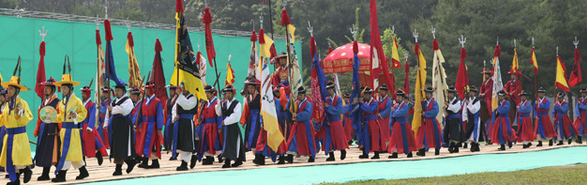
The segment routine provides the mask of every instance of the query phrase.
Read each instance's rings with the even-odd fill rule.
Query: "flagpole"
[[[271,0],[268,0],[269,11],[270,17],[270,21],[271,19],[270,23],[271,35],[271,39],[274,40],[273,33],[274,32],[273,29],[272,13],[272,11]],[[262,27],[262,22],[261,24],[261,29]]]
[[[534,80],[535,96],[536,100],[538,99],[537,92],[537,74],[535,69],[534,74]],[[532,37],[532,52],[531,60],[533,60],[532,56],[533,57],[535,55],[534,50],[534,37]],[[534,62],[533,65],[537,65],[536,61],[532,61]]]
[[[220,89],[220,85],[219,81],[220,75],[218,73],[216,58],[213,58],[215,71],[217,80],[215,80],[219,83],[216,83],[218,88],[219,91]],[[222,93],[218,93],[218,95],[221,99],[222,97]]]

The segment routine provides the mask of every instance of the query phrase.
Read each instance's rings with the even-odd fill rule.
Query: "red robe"
[[[520,81],[521,80],[510,80],[504,85],[503,90],[507,92],[512,100],[513,102],[514,100],[515,105],[518,105],[520,102],[520,94],[522,90],[522,85]]]
[[[136,120],[137,128],[136,136],[135,145],[136,152],[138,156],[146,157],[150,158],[153,154],[157,156],[157,158],[161,159],[161,150],[163,142],[163,138],[159,131],[162,130],[164,119],[162,106],[159,99],[153,95],[152,98],[149,102],[145,99],[138,104],[133,111],[133,115],[136,115],[134,120]],[[140,116],[136,111],[141,108]]]
[[[491,105],[493,86],[493,82],[492,78],[487,78],[482,84],[479,92],[485,94],[484,97],[486,104],[487,110],[489,111],[489,115],[493,114],[492,113],[491,110]]]

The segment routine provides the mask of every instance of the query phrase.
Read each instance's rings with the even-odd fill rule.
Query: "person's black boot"
[[[255,159],[253,161],[254,164],[260,165],[264,165],[265,162],[264,157],[262,154],[255,154]]]
[[[6,183],[8,184],[6,185],[20,185],[20,174],[22,173],[18,172],[16,174],[16,181]],[[8,174],[6,175],[8,176]],[[8,178],[10,177],[6,177]]]
[[[453,149],[453,153],[459,153],[459,147],[463,145],[461,144],[455,144],[454,148]]]
[[[513,145],[512,142],[508,142],[508,148],[512,148]]]
[[[557,146],[564,145],[564,144],[563,140],[560,140],[557,144]]]
[[[449,153],[454,153],[454,147],[455,147],[453,142],[450,142],[449,145],[448,149]]]
[[[223,163],[224,159],[223,161],[222,153],[218,155],[218,161],[219,163]]]
[[[420,150],[419,148],[416,154],[418,156],[425,156],[425,153],[424,148],[421,148]]]
[[[30,180],[32,175],[32,171],[31,170],[29,167],[24,168],[26,169],[21,169],[20,171],[23,175],[24,173],[23,181],[24,183],[28,183]]]
[[[187,164],[188,166],[187,162],[186,162],[182,160],[181,163],[181,165],[175,169],[177,170],[175,171],[187,171],[188,169]]]
[[[152,164],[147,167],[150,169],[155,169],[160,168],[160,163],[159,165],[158,159],[153,159],[152,162]]]
[[[346,158],[346,150],[341,150],[341,155],[340,159],[343,160]]]
[[[214,161],[214,157],[212,156],[206,156],[206,158],[202,161],[202,165],[212,165]]]
[[[582,136],[577,136],[577,140],[576,143],[581,144],[582,144]]]
[[[463,146],[464,149],[467,149],[468,147],[468,143],[464,143]]]
[[[113,176],[117,176],[122,175],[122,164],[116,164],[115,171],[113,174]]]
[[[536,147],[542,147],[543,146],[542,141],[538,141],[538,145],[537,143]]]
[[[413,156],[412,152],[410,152],[407,154],[407,158],[412,158]]]
[[[506,149],[505,150],[505,146],[506,145],[502,144],[501,144],[499,149],[498,147],[498,151],[505,151]]]
[[[359,159],[368,159],[369,158],[368,153],[363,152],[363,154],[359,156]]]
[[[439,155],[440,153],[440,148],[436,148],[438,149],[435,149],[435,155]]]
[[[332,152],[329,152],[329,157],[325,160],[328,161],[335,161],[334,152],[330,151]]]
[[[49,174],[50,170],[50,167],[43,167],[42,175],[37,178],[37,181],[41,181],[50,180]]]
[[[99,151],[97,151],[96,154],[96,158],[99,166],[101,166],[103,163],[103,157]]]
[[[291,164],[294,162],[294,156],[292,154],[288,154],[287,159],[288,163]]]
[[[315,161],[314,157],[310,156],[308,162],[310,163],[311,162],[315,162]]]
[[[144,169],[148,168],[148,158],[144,158],[140,161],[142,161],[141,164],[138,165],[139,168],[144,168]]]
[[[129,159],[125,160],[126,165],[127,163],[127,168],[126,170],[127,174],[131,172],[132,172],[132,171],[134,168],[136,164],[136,161],[132,159]]]
[[[231,167],[237,167],[243,164],[242,161],[243,160],[238,159],[235,161],[236,162],[232,164]]]
[[[232,160],[228,159],[225,159],[224,162],[224,166],[223,164],[222,168],[230,168],[231,166],[230,161]],[[178,168],[179,170],[179,167]]]
[[[173,157],[170,157],[169,161],[170,159],[170,161],[177,160],[177,156],[180,154],[176,153],[175,157],[171,156]]]
[[[393,158],[398,158],[398,153],[397,152],[393,152],[392,155],[391,154],[388,158],[392,159]]]
[[[81,180],[89,176],[89,174],[86,168],[86,166],[83,166],[80,168],[79,169],[80,174],[76,177],[76,180]]]
[[[278,161],[277,165],[278,164],[285,164],[285,158],[287,157],[283,156],[279,156]]]
[[[552,139],[550,140],[549,141],[549,146],[553,146],[554,140]]]
[[[66,180],[66,172],[68,172],[64,170],[60,170],[56,176],[56,178],[54,178],[53,177],[52,182],[65,182]]]
[[[523,149],[527,149],[529,146],[528,144],[523,144]]]
[[[572,138],[570,139],[568,139],[568,144],[570,145],[572,142]]]
[[[375,153],[373,157],[370,158],[372,159],[380,159],[379,154],[379,152],[377,151],[373,152]]]
[[[190,161],[190,169],[193,169],[196,165],[197,161],[197,157],[196,155],[192,155]]]
[[[531,142],[527,144],[528,148],[532,146],[532,143]]]

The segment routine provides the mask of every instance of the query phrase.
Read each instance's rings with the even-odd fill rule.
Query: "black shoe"
[[[170,157],[169,159],[170,161],[177,160],[177,155],[176,153],[176,157]]]
[[[287,157],[287,160],[289,164],[292,164],[294,160],[294,156],[291,154],[290,153]]]
[[[103,157],[99,151],[97,152],[96,153],[96,158],[99,166],[101,166],[103,163]]]
[[[197,161],[197,157],[196,155],[192,155],[191,157],[190,164],[190,169],[193,169],[196,165]]]
[[[86,166],[83,166],[80,168],[79,169],[80,174],[76,177],[76,180],[81,180],[89,176],[89,174],[86,168]]]
[[[398,153],[397,152],[393,152],[395,153],[391,153],[393,154],[388,157],[389,158],[391,159],[392,158],[398,158]]]
[[[129,159],[125,160],[126,165],[127,163],[127,168],[126,170],[127,174],[131,172],[132,172],[132,171],[134,168],[136,164],[136,161],[132,159]]]
[[[43,170],[42,175],[37,178],[37,181],[43,181],[50,180],[49,174],[50,170],[50,167],[43,167]]]
[[[453,149],[454,154],[455,153],[459,153],[459,147],[457,144]]]
[[[563,141],[562,140],[558,142],[557,146],[564,145]]]
[[[346,150],[341,150],[341,155],[340,159],[343,160],[346,158]]]
[[[538,141],[538,145],[537,143],[536,147],[542,147],[543,146],[542,141]]]
[[[330,151],[332,152],[329,152],[329,157],[325,160],[328,161],[335,161],[334,152]]]
[[[532,144],[531,142],[527,144],[528,148],[533,145]]]
[[[348,143],[349,146],[351,146],[353,142],[352,140],[349,140]]]
[[[15,179],[17,180],[13,182],[8,182],[7,185],[20,185],[20,180],[19,179]]]
[[[529,147],[528,144],[523,144],[523,149],[525,149]]]
[[[552,138],[550,141],[549,139],[549,146],[553,146],[553,142],[554,142]]]
[[[435,155],[439,155],[440,153],[440,147],[439,149],[435,149]]]
[[[407,154],[407,158],[412,158],[413,157],[412,152],[410,152]]]
[[[214,157],[212,156],[206,156],[206,158],[202,161],[202,165],[212,165],[214,161]]]
[[[513,145],[512,142],[508,142],[508,148],[512,148]]]
[[[499,149],[498,147],[498,151],[505,151],[506,149],[505,150],[505,145],[502,144],[502,146],[501,144]]]
[[[464,149],[467,149],[468,148],[468,144],[466,143],[464,143],[463,146]]]
[[[221,167],[224,168],[230,168],[231,167],[230,162],[230,161],[231,160],[228,159],[224,160],[224,162],[225,164]],[[179,170],[180,166],[179,168],[178,166],[178,172]],[[187,166],[186,168],[185,170],[187,170]],[[187,165],[187,163],[185,164]]]
[[[363,153],[363,154],[359,156],[359,159],[368,159],[369,157],[367,153]]]
[[[314,157],[311,157],[310,155],[308,162],[315,162],[315,161]]]
[[[285,158],[287,157],[283,156],[280,156],[278,159],[278,163],[276,164],[285,164]]]
[[[425,152],[423,148],[421,150],[420,148],[416,154],[418,156],[425,156]]]
[[[182,160],[182,162],[180,166],[176,168],[176,171],[187,171],[188,169],[187,164],[188,166],[187,162],[186,162]]]
[[[115,171],[113,174],[113,176],[117,176],[122,175],[122,164],[116,164]]]
[[[572,143],[572,139],[568,139],[568,144],[570,145]]]
[[[370,158],[373,159],[380,159],[379,154],[379,152],[375,151],[374,153],[376,154],[372,157]]]
[[[56,178],[54,178],[50,181],[55,182],[65,182],[66,180],[66,172],[68,172],[64,170],[60,170],[56,176]]]
[[[20,170],[23,175],[24,173],[23,181],[24,183],[28,183],[30,181],[32,174],[32,172],[30,168],[29,167],[25,167],[27,168]]]
[[[448,149],[449,153],[454,153],[454,148],[456,147],[455,144],[456,143],[451,142],[450,144],[449,142],[449,146]]]
[[[243,164],[242,161],[237,159],[235,162],[235,163],[232,164],[231,167],[237,167]]]
[[[224,161],[222,157],[222,153],[218,155],[218,161],[219,163],[223,163],[223,161]]]
[[[264,156],[261,154],[255,154],[255,159],[253,161],[254,164],[261,165],[265,165],[265,156]]]
[[[148,168],[148,158],[143,158],[141,164],[138,165],[139,168],[144,168],[144,169]]]
[[[577,138],[576,143],[581,144],[582,144],[582,137],[581,136],[577,136]]]
[[[155,169],[160,168],[160,163],[159,165],[158,159],[153,159],[152,162],[152,164],[148,166],[148,169]]]

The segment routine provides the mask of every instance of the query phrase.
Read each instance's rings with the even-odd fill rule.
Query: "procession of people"
[[[247,161],[245,156],[248,151],[255,157],[250,161],[258,166],[265,165],[267,158],[279,165],[291,164],[299,155],[308,157],[307,163],[315,162],[317,155],[326,155],[328,162],[346,159],[348,149],[355,147],[363,151],[358,158],[377,160],[384,154],[391,159],[404,155],[408,158],[438,155],[445,149],[450,153],[479,152],[481,143],[488,145],[495,144],[498,151],[503,151],[522,143],[521,148],[540,147],[547,141],[549,146],[576,143],[582,144],[582,137],[587,135],[587,89],[580,90],[577,104],[571,105],[569,93],[559,92],[552,101],[546,96],[546,88],[537,88],[536,100],[522,87],[516,65],[512,67],[510,80],[501,89],[494,86],[498,67],[481,71],[485,79],[482,84],[461,86],[456,83],[437,90],[438,84],[424,88],[425,80],[411,93],[406,89],[395,89],[395,84],[358,84],[358,79],[351,81],[327,80],[319,65],[313,65],[311,85],[304,86],[302,76],[291,72],[299,69],[289,50],[280,54],[262,52],[259,61],[252,59],[251,65],[243,83],[243,89],[236,89],[233,75],[221,88],[222,81],[210,82],[201,79],[198,65],[190,66],[201,59],[200,53],[194,55],[183,16],[178,16],[177,58],[171,84],[161,84],[157,79],[154,71],[161,70],[157,65],[153,65],[153,75],[137,85],[117,78],[113,67],[107,67],[106,77],[99,84],[116,83],[93,89],[94,80],[79,90],[81,99],[76,96],[74,87],[82,84],[72,77],[69,59],[65,62],[61,82],[51,78],[37,84],[42,86],[42,101],[36,112],[31,111],[26,101],[19,96],[28,90],[20,81],[20,58],[10,81],[3,82],[0,91],[0,122],[3,138],[0,162],[12,184],[25,183],[31,180],[33,166],[43,168],[37,181],[65,182],[69,168],[78,169],[79,175],[74,179],[79,180],[92,176],[86,168],[86,158],[96,158],[99,166],[107,156],[115,166],[112,175],[118,176],[132,172],[135,166],[148,170],[161,168],[161,162],[179,160],[177,171],[189,171],[198,165],[214,165],[216,157],[223,168],[237,168]],[[31,156],[27,126],[34,126],[36,141],[35,156]],[[266,74],[258,69],[267,67],[270,63],[274,65],[274,74]],[[266,41],[261,29],[258,42],[264,47]],[[340,86],[351,86],[350,92],[341,92]],[[159,53],[162,49],[157,39],[155,51]],[[30,125],[35,112],[37,115],[36,125]],[[574,110],[574,122],[569,115],[569,110]],[[164,153],[172,155],[168,160],[161,157]],[[107,57],[106,66],[114,63]],[[239,102],[237,90],[243,99]],[[110,47],[106,56],[112,55]]]

